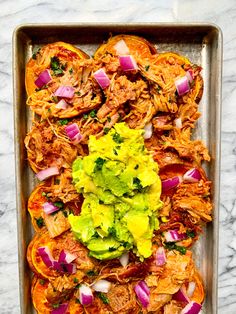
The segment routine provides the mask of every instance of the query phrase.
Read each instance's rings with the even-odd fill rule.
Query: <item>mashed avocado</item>
[[[73,181],[78,192],[83,194],[84,200],[80,216],[69,215],[69,221],[73,231],[78,240],[85,244],[90,251],[90,255],[98,259],[110,259],[118,257],[126,251],[131,250],[142,259],[151,256],[151,240],[153,235],[153,231],[158,228],[158,210],[162,205],[160,200],[161,188],[161,183],[158,174],[158,165],[144,147],[143,130],[138,130],[130,129],[123,123],[118,123],[104,136],[98,139],[94,136],[90,136],[89,143],[89,155],[85,157],[79,157],[74,161],[72,171]]]

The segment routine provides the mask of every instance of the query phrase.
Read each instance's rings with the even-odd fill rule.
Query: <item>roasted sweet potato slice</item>
[[[198,271],[196,270],[194,273],[192,280],[194,283],[195,281],[196,286],[193,294],[190,298],[191,300],[196,302],[198,303],[202,303],[204,299],[205,295],[203,283],[202,279]]]
[[[121,40],[124,40],[130,51],[130,54],[141,58],[147,58],[157,53],[156,48],[150,43],[145,39],[141,37],[132,35],[118,35],[108,39],[108,41],[100,46],[96,51],[94,55],[94,60],[98,59],[104,55],[104,54],[109,53],[113,55],[117,55],[117,53],[114,47],[116,43],[117,43]]]
[[[77,60],[89,58],[87,54],[80,49],[70,44],[62,42],[56,42],[47,45],[41,48],[38,53],[35,54],[29,61],[26,66],[25,85],[28,96],[34,93],[37,87],[34,83],[40,73],[42,72],[50,66],[51,58],[55,56],[66,62],[75,59],[79,59]]]
[[[45,290],[47,289],[49,282],[45,280],[39,278],[35,276],[32,282],[32,287],[31,292],[33,304],[38,314],[50,314],[52,310],[52,308],[45,296]]]

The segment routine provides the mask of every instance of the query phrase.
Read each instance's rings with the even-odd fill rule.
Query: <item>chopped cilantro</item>
[[[146,65],[145,67],[145,71],[148,71],[150,67],[150,65]]]
[[[110,131],[109,130],[111,129],[106,127],[103,129],[105,135],[106,134]]]
[[[81,95],[81,92],[80,91],[76,91],[75,94],[79,96]]]
[[[35,91],[37,92],[41,90],[43,88],[36,88]]]
[[[44,226],[44,219],[41,217],[37,218],[35,218],[36,222],[38,227],[41,228]]]
[[[64,203],[59,201],[58,202],[54,202],[53,205],[61,209],[64,208]]]
[[[50,66],[53,71],[53,72],[55,76],[59,76],[59,75],[63,74],[63,69],[64,67],[60,62],[58,57],[52,57],[51,60]]]
[[[47,199],[51,198],[47,195],[49,194],[45,192],[42,192],[42,196],[47,198]]]
[[[124,140],[120,135],[119,133],[115,132],[112,137],[114,139],[112,140],[119,144],[124,142]]]
[[[96,116],[96,111],[94,110],[92,110],[89,114],[91,118],[95,118]]]
[[[109,115],[107,118],[108,123],[109,122],[111,122],[111,117]]]
[[[93,270],[90,270],[86,272],[86,275],[89,276],[96,276],[97,274],[97,272]]]
[[[116,150],[117,149],[113,149],[114,156],[115,154],[117,157],[118,154]]]
[[[113,227],[109,227],[108,229],[108,233],[113,237],[116,237],[116,229]]]
[[[77,289],[79,289],[81,285],[82,284],[78,284],[74,287]]]
[[[102,169],[103,165],[104,164],[106,160],[100,157],[98,157],[95,161],[96,165],[95,166],[94,171],[100,171]]]
[[[32,59],[36,60],[36,53],[33,53],[32,55]]]
[[[75,301],[77,304],[81,304],[79,299],[77,297]]]
[[[58,103],[58,97],[56,96],[52,96],[52,100],[56,103]]]
[[[55,179],[55,184],[58,185],[60,184],[60,179]]]
[[[61,119],[57,122],[61,125],[67,125],[69,121],[68,119]]]
[[[136,187],[136,188],[140,193],[142,191],[143,187],[139,178],[135,177],[133,179],[133,183]]]
[[[52,304],[53,309],[58,309],[60,305],[59,303],[55,303],[57,304]]]
[[[37,54],[40,52],[41,48],[34,50],[32,55],[32,59],[36,60]]]
[[[88,114],[84,114],[83,117],[84,120],[88,119]]]
[[[159,94],[160,94],[160,93],[162,89],[159,85],[157,85],[156,90]]]
[[[175,250],[179,251],[182,255],[185,255],[186,253],[186,248],[182,246],[178,246],[174,243],[170,243],[169,241],[169,243],[165,243],[165,248],[169,250]]]
[[[97,294],[100,299],[101,299],[104,304],[109,304],[109,300],[105,294],[101,292],[100,292]]]
[[[196,232],[192,231],[187,230],[186,233],[189,238],[194,238],[195,237],[195,233]]]
[[[73,68],[70,68],[69,71],[70,74],[74,73],[73,72]]]
[[[74,276],[73,281],[74,283],[78,283],[78,279],[75,277]]]
[[[43,285],[45,284],[45,280],[44,279],[40,279],[39,282],[42,286]]]

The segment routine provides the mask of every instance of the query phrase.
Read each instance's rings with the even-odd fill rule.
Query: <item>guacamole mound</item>
[[[146,149],[145,149],[143,137],[143,130],[136,130],[128,128],[124,123],[117,123],[108,133],[98,139],[94,136],[90,136],[89,141],[89,155],[85,157],[78,157],[73,164],[72,171],[73,181],[78,192],[83,194],[84,200],[79,216],[69,215],[69,221],[76,238],[84,244],[90,251],[90,255],[98,259],[110,259],[120,257],[125,251],[132,250],[142,260],[151,255],[151,241],[154,230],[159,229],[158,220],[158,209],[163,205],[160,200],[161,188],[161,182],[158,174],[158,166]]]

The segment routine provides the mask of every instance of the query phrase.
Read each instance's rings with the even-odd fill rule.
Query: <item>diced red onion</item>
[[[52,256],[50,251],[48,247],[40,247],[39,249],[38,247],[38,251],[37,249],[39,255],[42,259],[44,263],[47,267],[53,267],[53,264],[55,261]]]
[[[45,213],[49,215],[50,214],[55,212],[59,210],[59,208],[54,205],[54,204],[50,202],[46,202],[42,205],[43,207],[43,209]]]
[[[137,285],[135,285],[134,289],[137,296],[143,307],[147,307],[149,305],[150,299],[150,291],[148,287],[144,281],[140,281]]]
[[[153,128],[152,123],[147,123],[149,124],[145,125],[144,130],[144,136],[143,134],[144,139],[148,139],[151,138],[153,132]]]
[[[123,71],[130,71],[137,70],[138,68],[137,64],[134,58],[132,57],[134,56],[129,55],[125,55],[123,56],[119,56],[119,59],[120,65]]]
[[[194,168],[193,168],[189,170],[183,175],[183,180],[187,182],[195,183],[199,181],[201,179],[201,175],[198,169]]]
[[[186,76],[190,84],[192,83],[194,78],[193,74],[193,70],[191,69],[190,69],[186,72]]]
[[[63,99],[61,99],[56,105],[55,107],[59,109],[67,109],[68,107],[68,103]]]
[[[68,306],[68,303],[62,303],[64,304],[60,304],[58,308],[52,310],[51,313],[52,314],[65,314],[67,310]]]
[[[58,262],[63,263],[70,263],[76,259],[78,257],[74,254],[72,254],[64,250],[63,249],[60,253],[59,257]]]
[[[82,139],[82,136],[79,129],[78,125],[75,123],[71,124],[70,125],[65,127],[65,130],[67,135],[75,145],[76,144]]]
[[[130,53],[130,51],[124,40],[122,40],[118,41],[114,46],[115,51],[116,50],[117,55],[129,55]]]
[[[185,76],[180,78],[175,81],[175,85],[177,90],[177,92],[179,96],[183,95],[188,92],[189,92],[190,88],[188,78]]]
[[[105,73],[104,69],[100,69],[98,70],[94,73],[94,77],[99,85],[100,85],[101,88],[104,89],[110,85],[110,80],[106,73]]]
[[[37,87],[40,88],[47,84],[48,83],[52,80],[52,78],[50,74],[50,72],[47,68],[45,71],[41,72],[37,79],[34,81],[36,82],[34,82]]]
[[[111,283],[109,281],[105,280],[101,280],[103,279],[99,280],[95,283],[92,285],[94,286],[92,286],[95,291],[99,292],[108,293],[109,289],[110,291]]]
[[[119,259],[120,262],[123,267],[126,267],[128,265],[129,261],[129,252],[124,252],[126,253],[123,253],[121,257]]]
[[[42,181],[52,176],[60,174],[59,173],[59,171],[58,167],[54,166],[52,166],[37,173],[36,175],[39,180]]]
[[[83,284],[79,287],[79,299],[81,304],[84,305],[88,305],[92,303],[93,301],[93,294],[91,289],[87,285]]]
[[[178,230],[174,229],[175,230],[169,230],[165,232],[164,233],[165,241],[168,242],[177,242],[182,240],[186,238],[186,234],[184,233],[179,233]]]
[[[179,292],[177,292],[173,295],[173,299],[177,301],[179,301],[189,303],[190,301],[186,293],[186,289],[183,288],[183,286],[177,291]]]
[[[178,129],[181,129],[182,127],[182,119],[180,118],[178,118],[174,120],[175,124]]]
[[[177,186],[181,183],[181,178],[179,176],[175,176],[175,177],[169,179],[163,180],[162,181],[162,192],[165,192]]]
[[[66,98],[70,99],[73,98],[75,90],[73,87],[69,86],[68,86],[63,85],[59,87],[54,94],[54,95],[59,97]]]
[[[189,282],[189,284],[187,290],[187,294],[190,299],[192,297],[196,287],[196,283],[194,282]]]
[[[202,307],[201,304],[199,304],[193,301],[192,301],[186,305],[182,310],[180,313],[181,314],[198,314],[200,311]]]
[[[158,247],[157,251],[156,252],[156,265],[159,266],[163,266],[166,262],[166,256],[164,247]]]

